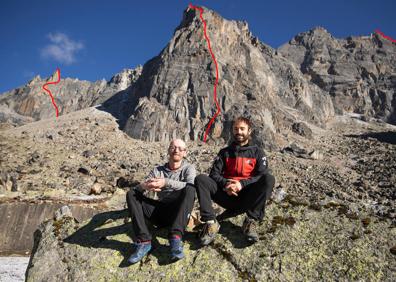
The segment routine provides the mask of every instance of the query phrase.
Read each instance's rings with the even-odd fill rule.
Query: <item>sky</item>
[[[50,0],[1,0],[0,5],[0,94],[25,84],[35,76],[48,77],[59,67],[61,71],[61,76],[93,81],[104,79],[108,80],[115,74],[126,68],[133,68],[144,63],[161,52],[171,38],[182,18],[183,10],[190,4],[204,6],[217,12],[226,19],[241,20],[247,21],[251,32],[263,42],[275,48],[287,42],[300,32],[307,31],[316,26],[322,26],[337,38],[344,38],[351,35],[368,35],[377,29],[396,40],[396,1],[390,0],[334,0],[328,1],[298,0],[256,1],[242,0],[190,1],[174,0],[170,1],[98,0]]]

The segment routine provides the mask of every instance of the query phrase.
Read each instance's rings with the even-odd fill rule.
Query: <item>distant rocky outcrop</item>
[[[61,115],[96,105],[101,103],[130,86],[139,76],[141,72],[141,66],[134,69],[126,69],[112,77],[110,81],[103,80],[92,82],[69,78],[62,78],[58,84],[54,85],[47,86],[52,92],[60,114]],[[14,125],[21,125],[30,122],[52,117],[55,117],[55,110],[47,93],[41,88],[46,82],[55,81],[58,79],[56,71],[51,77],[42,79],[40,76],[36,76],[24,86],[15,89],[5,93],[0,96],[0,123],[8,123]]]
[[[362,114],[367,117],[375,117],[390,123],[396,124],[396,44],[374,32],[369,36],[351,36],[344,39],[335,39],[325,28],[318,27],[306,32],[301,33],[277,50],[288,60],[293,61],[309,81],[313,82],[331,96],[337,114],[352,112]]]

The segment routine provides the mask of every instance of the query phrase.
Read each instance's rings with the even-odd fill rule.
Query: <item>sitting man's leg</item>
[[[136,248],[128,260],[131,263],[135,263],[139,261],[152,249],[151,242],[152,237],[148,229],[147,225],[145,221],[145,216],[150,218],[156,208],[155,201],[147,199],[140,192],[133,190],[127,192],[126,198],[129,212],[132,219],[132,224],[134,232],[136,236],[137,240],[134,244]]]
[[[201,221],[205,223],[200,234],[201,245],[206,245],[210,244],[214,239],[220,228],[220,226],[216,219],[216,214],[213,208],[212,204],[212,200],[224,208],[231,209],[237,206],[238,197],[233,196],[229,196],[222,188],[218,187],[217,183],[213,179],[206,175],[201,174],[195,178],[195,184],[197,192],[200,208],[201,217]]]
[[[128,206],[134,216],[133,225],[134,231],[138,239],[144,242],[150,241],[152,237],[148,230],[144,217],[148,218],[153,223],[158,227],[170,227],[169,234],[169,239],[171,250],[171,259],[176,260],[184,258],[182,239],[183,234],[193,207],[195,196],[195,189],[193,185],[188,184],[184,189],[174,191],[160,201],[156,201],[151,199],[146,198],[138,192],[135,192],[135,197],[132,197],[132,193],[129,194]]]
[[[275,184],[275,180],[274,176],[268,173],[260,178],[258,182],[249,185],[242,189],[239,195],[240,197],[240,206],[244,212],[245,210],[247,215],[243,224],[242,229],[246,236],[249,241],[256,242],[258,239],[258,235],[256,229],[256,222],[263,220],[265,213],[265,208],[266,202],[271,196],[273,188]]]
[[[188,184],[185,188],[180,191],[180,195],[177,200],[170,204],[174,207],[177,207],[174,218],[170,227],[169,236],[169,241],[171,249],[171,259],[174,260],[182,259],[184,257],[182,239],[185,229],[188,223],[191,212],[193,208],[195,197],[195,188],[192,184]]]

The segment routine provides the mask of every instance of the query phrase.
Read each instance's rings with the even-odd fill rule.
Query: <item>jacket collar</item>
[[[241,147],[238,143],[234,142],[236,141],[232,142],[231,146],[238,149],[246,149],[253,146],[252,142],[251,141],[250,139],[247,144],[242,146]]]
[[[186,162],[183,158],[181,165],[178,169],[174,170],[171,170],[169,166],[169,162],[167,162],[164,166],[166,170],[170,172],[171,171],[176,171],[181,170],[186,164]]]

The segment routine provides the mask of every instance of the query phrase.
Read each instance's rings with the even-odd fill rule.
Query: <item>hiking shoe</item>
[[[181,259],[184,258],[183,245],[182,239],[180,238],[172,238],[169,240],[170,246],[171,261],[176,261]]]
[[[218,232],[220,228],[220,227],[219,223],[215,220],[213,220],[213,221],[205,223],[199,235],[200,239],[201,245],[205,246],[208,245],[214,241],[215,237]]]
[[[151,242],[140,242],[133,244],[135,245],[135,249],[131,256],[129,257],[128,261],[131,265],[132,264],[139,262],[144,256],[148,254],[151,249],[152,249]]]
[[[259,239],[257,231],[257,222],[253,219],[250,218],[246,216],[246,217],[243,223],[242,228],[243,233],[245,234],[248,241],[251,242],[257,242]]]

